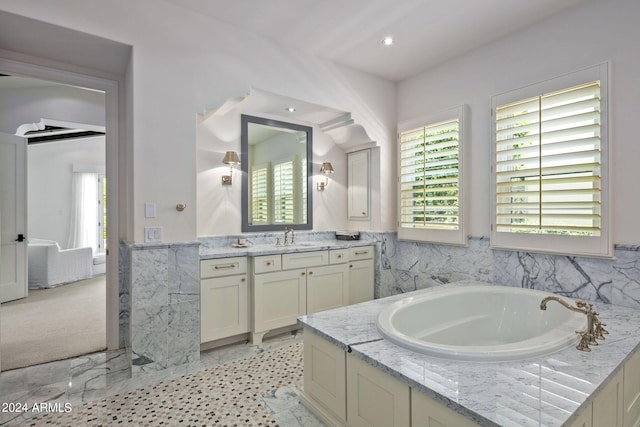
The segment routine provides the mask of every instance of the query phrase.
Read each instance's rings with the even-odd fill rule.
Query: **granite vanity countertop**
[[[573,346],[551,354],[519,361],[483,362],[455,361],[423,355],[402,348],[384,340],[377,330],[376,321],[379,312],[390,303],[410,296],[432,291],[431,288],[300,317],[298,321],[301,325],[372,365],[380,369],[483,426],[541,426],[558,427],[570,425],[578,414],[622,367],[627,358],[640,346],[640,310],[600,303],[595,305],[601,321],[606,324],[610,334],[589,352],[580,352]],[[452,284],[443,286],[462,286],[485,283],[466,280],[464,284]]]
[[[274,244],[262,244],[250,245],[246,247],[235,247],[229,246],[211,248],[200,246],[200,260],[207,259],[226,258],[240,256],[258,256],[285,253],[307,252],[312,251],[335,249],[347,249],[353,247],[358,247],[375,245],[375,241],[359,240],[346,241],[340,240],[328,240],[324,241],[313,241],[297,242],[293,245],[283,245],[277,246]]]

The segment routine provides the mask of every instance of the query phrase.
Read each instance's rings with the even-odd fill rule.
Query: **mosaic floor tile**
[[[273,415],[277,412],[287,412],[282,418],[298,425],[303,418],[305,425],[322,425],[307,413],[299,414],[300,405],[296,395],[296,388],[302,384],[302,341],[288,345],[235,361],[129,392],[119,394],[100,400],[66,408],[61,404],[59,409],[61,413],[50,413],[36,416],[21,424],[32,426],[102,426],[125,425],[164,426],[182,425],[189,426],[283,426],[290,422],[277,422]],[[285,407],[273,401],[276,396],[287,402]],[[267,404],[276,406],[270,409]]]

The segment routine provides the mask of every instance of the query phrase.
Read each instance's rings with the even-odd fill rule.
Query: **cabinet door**
[[[367,260],[353,261],[349,263],[349,292],[348,305],[371,300],[374,298],[374,264],[372,259]]]
[[[254,275],[254,332],[262,332],[286,326],[295,325],[297,317],[306,314],[306,269],[291,270]]]
[[[357,427],[363,426],[397,427],[410,425],[410,396],[409,387],[405,384],[378,369],[374,368],[351,354],[347,354],[347,419],[350,426]]]
[[[412,390],[411,395],[411,427],[478,427],[478,424],[440,403],[428,397],[416,390]]]
[[[336,417],[344,424],[346,420],[346,364],[345,351],[310,331],[305,329],[304,338],[304,392],[310,397],[327,409],[332,417]]]
[[[577,418],[569,427],[592,427],[592,403],[588,407],[583,410]]]
[[[307,313],[311,314],[317,312],[346,305],[349,297],[349,269],[346,263],[326,266],[307,269]]]
[[[249,332],[249,305],[247,275],[236,275],[227,277],[203,279],[201,283],[201,343],[207,342],[243,333]]]
[[[369,220],[369,149],[357,152],[349,153],[347,158],[348,178],[348,214],[350,220]]]
[[[608,384],[598,394],[593,401],[592,418],[592,427],[623,427],[623,372],[621,369]]]
[[[626,363],[624,369],[624,427],[636,427],[640,426],[640,351],[636,351]]]

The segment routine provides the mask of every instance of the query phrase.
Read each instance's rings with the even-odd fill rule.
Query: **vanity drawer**
[[[347,249],[340,249],[338,250],[330,250],[329,253],[329,264],[337,264],[346,263],[349,259],[349,250]]]
[[[282,270],[291,269],[304,268],[324,265],[328,265],[329,261],[329,254],[327,250],[323,251],[304,252],[296,253],[282,254]]]
[[[282,267],[282,262],[280,254],[275,254],[273,255],[269,255],[254,257],[252,262],[254,262],[253,267],[254,274],[258,274],[268,272],[279,271]]]
[[[354,247],[349,249],[349,260],[352,261],[365,259],[369,259],[373,258],[374,252],[374,246],[364,246],[362,247]]]
[[[246,257],[234,257],[230,258],[226,258],[201,260],[200,265],[200,277],[205,278],[227,276],[237,274],[243,274],[247,272],[247,262]]]

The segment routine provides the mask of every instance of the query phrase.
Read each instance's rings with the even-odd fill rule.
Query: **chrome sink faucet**
[[[291,244],[291,245],[295,244],[295,236],[293,228],[289,229],[288,230],[285,226],[284,235],[284,245],[288,245]],[[288,234],[291,233],[291,242],[288,241]]]
[[[587,316],[587,330],[582,332],[575,331],[581,335],[581,340],[576,349],[583,351],[590,351],[589,344],[594,345],[598,345],[597,339],[605,340],[604,335],[609,333],[604,327],[607,324],[603,324],[597,317],[598,313],[593,308],[593,304],[588,304],[583,301],[576,301],[576,307],[572,306],[560,298],[554,296],[550,296],[543,299],[540,304],[540,310],[546,310],[548,302],[555,301],[559,303],[563,306],[572,311],[583,313]]]

